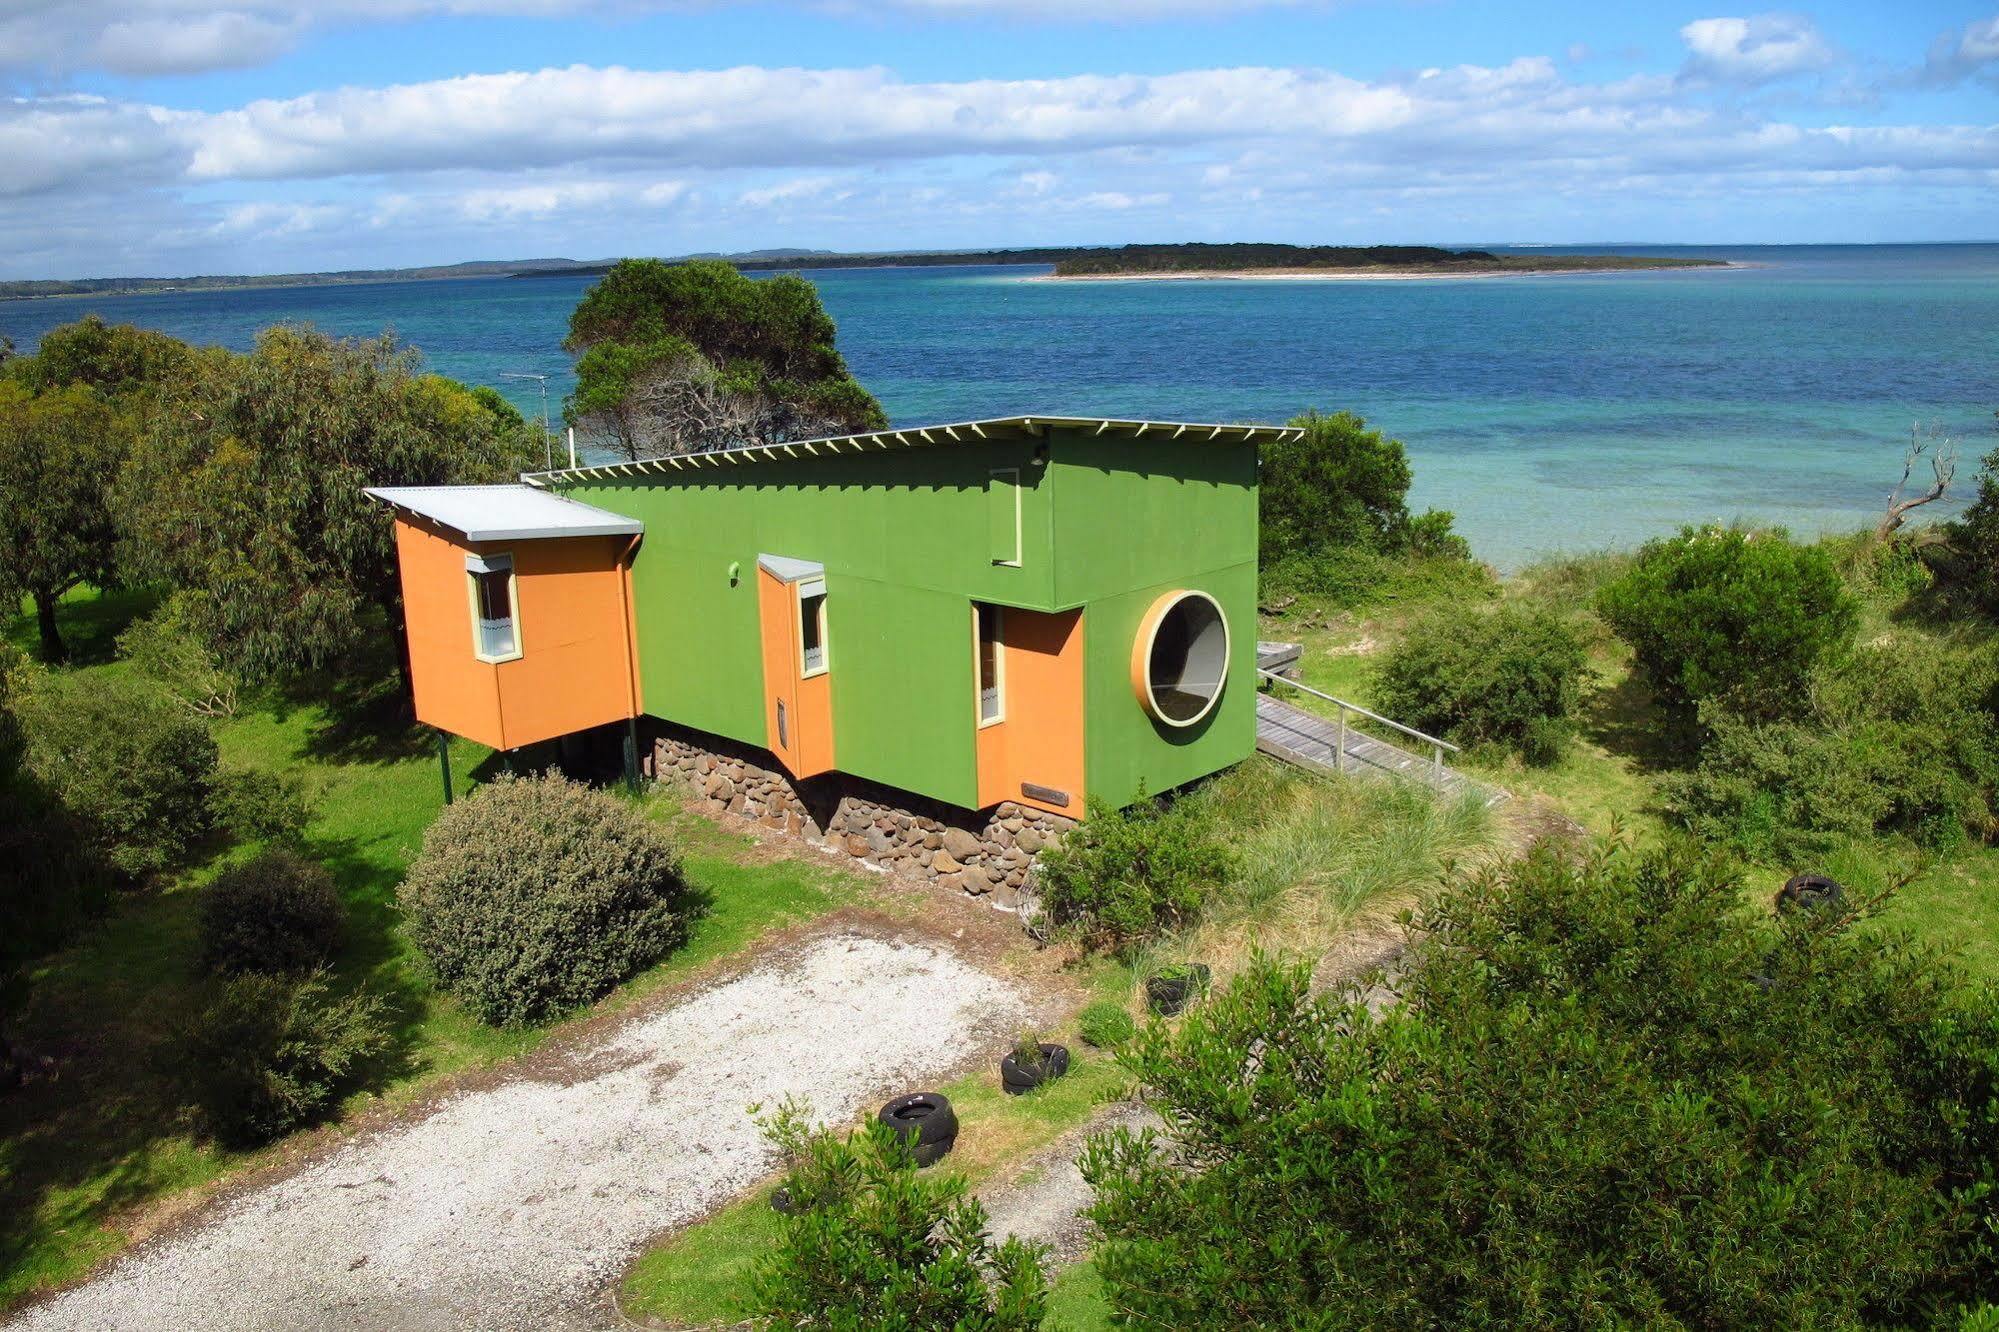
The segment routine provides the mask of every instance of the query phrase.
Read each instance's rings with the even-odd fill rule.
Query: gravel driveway
[[[762,958],[752,970],[671,1006],[642,1014],[497,1084],[450,1095],[423,1118],[361,1134],[272,1183],[228,1197],[191,1222],[140,1246],[92,1281],[23,1311],[12,1329],[499,1329],[602,1327],[611,1318],[599,1296],[651,1236],[701,1216],[768,1173],[775,1162],[743,1107],[799,1095],[825,1120],[848,1120],[884,1093],[939,1075],[1024,1018],[1027,1004],[1017,988],[930,944],[889,940],[848,928],[791,944]]]

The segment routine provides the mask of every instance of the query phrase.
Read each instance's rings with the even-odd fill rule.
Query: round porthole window
[[[1132,680],[1139,702],[1152,717],[1168,726],[1187,727],[1197,724],[1213,710],[1223,690],[1230,659],[1230,639],[1226,619],[1219,604],[1205,592],[1180,590],[1165,594],[1154,603],[1141,622],[1132,660]]]

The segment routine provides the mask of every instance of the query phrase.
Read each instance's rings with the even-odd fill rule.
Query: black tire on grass
[[[916,1164],[925,1167],[940,1159],[952,1149],[959,1129],[957,1118],[947,1097],[935,1092],[918,1092],[897,1097],[886,1104],[879,1113],[878,1120],[910,1145]]]

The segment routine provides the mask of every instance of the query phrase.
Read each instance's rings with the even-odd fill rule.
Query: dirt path
[[[744,1107],[800,1096],[822,1121],[848,1120],[885,1092],[937,1077],[1025,1018],[1028,1003],[1018,987],[969,962],[948,943],[845,922],[825,925],[759,959],[752,969],[689,997],[640,1012],[512,1075],[444,1097],[422,1118],[358,1135],[276,1180],[232,1194],[188,1223],[141,1245],[91,1281],[24,1310],[8,1327],[28,1332],[56,1329],[529,1329],[602,1326],[610,1317],[595,1301],[649,1237],[703,1215],[767,1173],[775,1163]]]

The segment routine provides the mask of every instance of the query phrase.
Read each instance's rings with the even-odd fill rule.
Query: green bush
[[[176,1072],[211,1133],[227,1145],[243,1147],[265,1143],[326,1113],[341,1092],[355,1083],[366,1063],[388,1048],[389,1039],[382,1002],[364,991],[336,998],[321,973],[298,978],[250,974],[219,982],[207,1004],[178,1030],[173,1046]]]
[[[219,717],[234,715],[238,687],[235,677],[218,662],[198,631],[191,598],[184,593],[172,596],[151,615],[135,623],[117,637],[119,654],[198,716]]]
[[[1013,1237],[995,1245],[987,1230],[986,1213],[961,1176],[916,1170],[909,1145],[884,1126],[874,1123],[844,1139],[828,1134],[807,1135],[796,1120],[781,1117],[768,1129],[793,1162],[784,1184],[796,1209],[782,1221],[782,1241],[759,1265],[751,1280],[750,1303],[763,1326],[923,1332],[946,1327],[964,1332],[1032,1332],[1042,1324],[1048,1291],[1040,1249]]]
[[[1462,560],[1469,556],[1468,546],[1450,531],[1451,515],[1433,510],[1412,518],[1406,503],[1412,476],[1403,444],[1367,427],[1365,421],[1348,411],[1325,415],[1313,411],[1291,422],[1302,429],[1299,438],[1268,445],[1262,450],[1259,480],[1260,556],[1264,565],[1344,547],[1358,547],[1388,554],[1434,554]]]
[[[201,893],[199,918],[202,965],[213,971],[228,974],[249,972],[285,973],[309,970],[326,962],[341,943],[346,913],[327,869],[282,848],[268,850],[219,874]]]
[[[1723,863],[1687,850],[1557,849],[1546,844],[1525,858],[1460,879],[1425,914],[1426,936],[1395,983],[1403,1002],[1373,1011],[1356,985],[1333,997],[1312,994],[1308,968],[1258,964],[1173,1031],[1149,1027],[1122,1056],[1165,1121],[1164,1140],[1119,1131],[1094,1139],[1081,1160],[1101,1238],[1094,1255],[1110,1304],[1135,1326],[1184,1327],[1927,1327],[1954,1323],[1957,1307],[1995,1288],[1995,1165],[1999,1165],[1999,1009],[1938,960],[1878,931],[1804,917],[1786,925],[1753,908]]]
[[[1992,712],[1999,665],[1992,650],[1970,650],[1916,638],[1858,649],[1850,658],[1815,671],[1796,720],[1764,723],[1713,707],[1701,714],[1710,736],[1695,771],[1666,780],[1668,804],[1696,835],[1757,856],[1796,858],[1817,853],[1843,840],[1880,833],[1900,833],[1939,850],[1991,834],[1999,807],[1999,718]]]
[[[1340,608],[1387,604],[1403,604],[1487,598],[1497,594],[1497,583],[1488,567],[1456,556],[1413,553],[1385,554],[1366,547],[1334,547],[1288,555],[1260,567],[1259,595],[1265,605],[1277,610],[1299,599]]]
[[[1080,939],[1088,948],[1129,953],[1157,935],[1195,920],[1208,898],[1233,873],[1233,857],[1208,826],[1183,807],[1167,808],[1141,794],[1137,803],[1122,812],[1092,797],[1085,821],[1065,836],[1060,847],[1042,854],[1037,871],[1043,910],[1053,926]]]
[[[16,705],[26,734],[25,767],[70,812],[90,827],[116,869],[129,874],[153,873],[181,862],[211,828],[210,794],[216,776],[217,748],[205,725],[159,689],[141,680],[37,672]]]
[[[1080,1014],[1079,1025],[1082,1039],[1092,1046],[1103,1049],[1115,1049],[1131,1039],[1136,1030],[1136,1024],[1130,1013],[1124,1006],[1107,1000],[1090,1003]]]
[[[1999,620],[1999,448],[1985,454],[1977,479],[1977,493],[1960,518],[1945,528],[1946,545],[1941,554],[1951,599]]]
[[[410,935],[440,982],[484,1022],[526,1024],[594,999],[678,945],[686,931],[685,887],[679,858],[665,832],[631,804],[552,774],[525,778],[504,776],[447,809],[431,826],[399,894]]]
[[[1802,695],[1808,675],[1821,659],[1848,646],[1856,629],[1857,611],[1830,556],[1820,548],[1796,545],[1781,533],[1687,527],[1677,537],[1647,543],[1629,570],[1600,590],[1597,610],[1632,650],[1638,670],[1664,704],[1687,711],[1708,700],[1726,700],[1735,711],[1752,716],[1782,716]]]
[[[1587,657],[1584,640],[1566,617],[1551,611],[1505,605],[1489,613],[1456,607],[1416,622],[1376,668],[1377,707],[1397,720],[1465,746],[1496,745],[1514,750],[1532,763],[1554,762],[1579,704]]]
[[[216,822],[237,838],[246,841],[291,842],[298,839],[311,815],[300,782],[295,775],[258,769],[229,769],[218,772],[211,794],[210,808]]]

